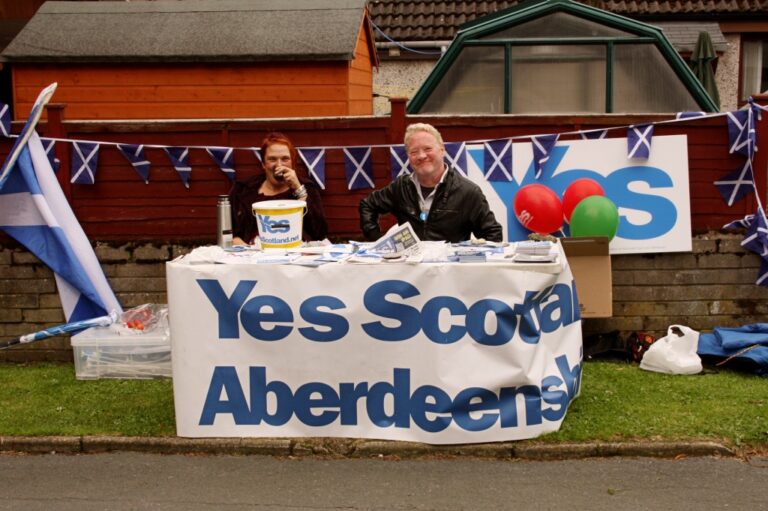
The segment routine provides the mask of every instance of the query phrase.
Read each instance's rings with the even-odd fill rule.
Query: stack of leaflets
[[[515,253],[513,259],[516,262],[524,262],[528,263],[535,262],[539,262],[544,263],[549,262],[553,262],[557,260],[557,248],[554,242],[548,241],[541,241],[525,240],[517,243],[515,247]]]

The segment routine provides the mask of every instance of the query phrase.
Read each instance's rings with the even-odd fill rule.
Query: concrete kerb
[[[119,451],[147,452],[163,454],[260,455],[296,457],[316,456],[342,458],[395,458],[402,459],[467,457],[488,459],[531,460],[555,460],[618,456],[672,458],[682,456],[715,456],[726,457],[739,456],[732,449],[715,442],[652,442],[547,444],[504,442],[483,444],[433,445],[409,442],[326,438],[209,438],[89,436],[53,436],[25,437],[7,436],[0,438],[0,452],[39,454],[50,453],[77,454]]]

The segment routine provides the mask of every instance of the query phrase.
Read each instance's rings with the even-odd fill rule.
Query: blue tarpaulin
[[[697,352],[700,356],[720,357],[726,359],[733,357],[732,360],[739,363],[741,367],[747,366],[760,376],[768,377],[768,323],[756,323],[737,327],[728,328],[722,327],[715,327],[711,333],[704,333],[700,334]]]

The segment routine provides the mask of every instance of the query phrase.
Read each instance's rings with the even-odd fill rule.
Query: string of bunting
[[[650,157],[654,127],[661,124],[683,122],[693,119],[727,116],[729,152],[744,156],[744,161],[734,170],[713,182],[729,207],[751,192],[755,193],[758,205],[756,213],[726,224],[723,229],[747,228],[747,233],[742,243],[745,248],[758,254],[762,258],[757,284],[768,286],[768,222],[754,183],[753,163],[757,140],[755,123],[768,108],[757,104],[751,98],[744,108],[731,112],[709,114],[704,112],[678,112],[674,119],[639,125],[619,126],[554,134],[539,134],[509,137],[500,139],[453,142],[445,144],[447,163],[467,176],[467,145],[482,144],[484,151],[484,178],[490,181],[512,181],[513,142],[528,140],[532,145],[536,179],[540,179],[551,152],[562,136],[579,136],[585,140],[604,139],[609,131],[624,130],[627,140],[627,156],[631,159],[646,159]],[[42,142],[53,169],[57,172],[60,166],[55,150],[56,142],[71,143],[71,183],[95,184],[101,145],[114,145],[145,183],[149,184],[151,163],[145,156],[145,148],[158,148],[164,151],[184,186],[188,188],[192,170],[189,161],[190,150],[204,150],[212,160],[231,181],[236,180],[235,150],[251,150],[258,160],[262,161],[260,150],[254,147],[189,146],[177,147],[144,144],[140,145],[43,137]],[[325,190],[325,161],[328,150],[342,150],[346,181],[348,190],[375,188],[373,173],[372,149],[389,148],[392,180],[411,171],[404,145],[300,147],[296,149],[311,178]],[[11,133],[11,121],[8,105],[0,103],[0,136],[10,138],[18,136]]]

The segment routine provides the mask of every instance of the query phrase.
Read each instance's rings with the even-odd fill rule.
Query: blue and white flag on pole
[[[325,190],[325,148],[298,148],[297,151],[301,159],[304,163],[310,175],[321,189]]]
[[[61,163],[59,159],[56,155],[55,146],[55,139],[50,139],[40,138],[49,161],[52,168],[55,173],[58,173]]]
[[[11,134],[11,126],[10,109],[9,105],[0,102],[0,136],[10,138]]]
[[[205,150],[211,157],[213,161],[217,164],[223,173],[233,182],[235,179],[236,175],[234,159],[234,152],[233,148],[221,148],[209,147]]]
[[[484,155],[485,177],[488,181],[512,181],[512,139],[501,139],[484,143]]]
[[[371,158],[372,151],[371,147],[348,147],[343,149],[344,157],[345,173],[347,180],[348,189],[352,190],[366,188],[375,188],[373,177],[372,159]]]
[[[647,124],[645,125],[630,126],[627,131],[628,149],[628,158],[641,158],[646,159],[650,156],[651,146],[654,129],[654,124]]]
[[[531,140],[535,170],[535,178],[538,179],[541,177],[544,167],[550,156],[550,153],[555,146],[559,138],[559,134],[549,134],[547,135],[532,136]]]
[[[390,160],[392,181],[394,181],[401,175],[408,175],[412,172],[406,149],[404,145],[390,146]]]
[[[23,245],[54,272],[65,317],[68,322],[79,321],[106,315],[113,311],[120,313],[122,309],[108,283],[91,245],[70,207],[59,185],[39,137],[33,128],[42,105],[35,105],[28,121],[4,165],[0,177],[0,228]]]
[[[189,188],[189,183],[188,183],[191,172],[191,167],[188,162],[189,156],[189,149],[186,147],[163,147],[164,150],[168,156],[173,166],[177,172],[185,187]]]
[[[98,165],[99,144],[83,142],[72,141],[71,176],[71,183],[95,185],[95,177]]]
[[[452,167],[465,177],[468,175],[467,164],[466,142],[455,142],[453,143],[445,143],[445,160],[449,167]]]
[[[150,163],[145,156],[144,145],[118,144],[117,148],[123,155],[146,184],[149,184]]]

